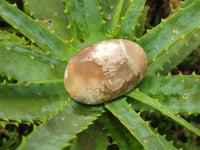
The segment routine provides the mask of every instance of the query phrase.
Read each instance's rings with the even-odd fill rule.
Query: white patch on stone
[[[68,77],[68,69],[66,69],[65,72],[64,78],[67,79]]]
[[[111,75],[111,76],[115,74],[115,72],[118,68],[117,62],[118,64],[122,58],[121,53],[117,43],[104,41],[104,42],[97,44],[95,48],[92,52],[92,56],[95,61],[98,65],[101,65],[103,69],[104,75]]]
[[[93,58],[90,54],[80,60],[80,62],[93,61]],[[91,48],[87,47],[86,46],[85,51],[82,52],[78,52],[81,54],[81,53],[85,53],[86,50],[87,51]]]
[[[105,84],[111,91],[115,91],[119,89],[123,86],[125,81],[123,81],[118,77],[116,75],[117,71],[121,65],[123,65],[125,62],[134,72],[135,76],[137,76],[139,72],[139,68],[132,58],[129,56],[126,50],[126,48],[122,40],[119,40],[119,43],[109,42],[104,42],[97,44],[93,51],[92,50],[91,54],[94,60],[97,64],[102,66],[102,71],[103,71],[105,76],[111,77],[111,79],[109,79],[109,82]],[[133,75],[127,75],[127,80],[131,80],[130,79],[129,77]]]
[[[134,72],[137,77],[138,73],[139,75],[140,69],[136,63],[134,59],[129,56],[128,55],[127,50],[126,52],[126,48],[123,42],[121,41],[123,40],[119,40],[120,45],[122,48],[125,59],[126,57],[128,61],[126,61],[131,63],[130,66]],[[122,62],[126,60],[123,60],[119,63],[124,63]]]
[[[120,51],[116,49],[118,49],[118,44],[117,44],[113,42],[105,42],[107,41],[97,44],[93,52],[92,51],[92,55],[97,64],[104,66],[107,65],[107,66],[120,61],[121,57],[120,55]]]
[[[93,61],[93,57],[92,59],[91,55],[88,56],[80,60],[80,62]]]

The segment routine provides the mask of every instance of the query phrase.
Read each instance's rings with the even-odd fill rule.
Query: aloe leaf
[[[100,124],[96,121],[96,122],[88,127],[89,128],[85,130],[79,134],[77,136],[75,139],[73,139],[70,145],[70,150],[106,150],[109,144],[109,139],[106,134],[103,130]]]
[[[118,24],[120,19],[121,12],[123,7],[124,0],[120,0],[116,9],[114,17],[112,21],[112,24],[110,29],[109,38],[112,39],[114,38],[114,35],[117,29]]]
[[[139,16],[135,30],[135,38],[140,38],[143,34],[145,30],[145,24],[147,20],[147,15],[149,8],[148,6],[144,6],[142,9],[141,14],[140,12]],[[134,40],[134,37],[133,38]]]
[[[166,50],[173,44],[178,40],[184,37],[191,32],[197,28],[200,24],[200,1],[196,0],[196,1],[187,7],[180,10],[176,13],[173,15],[169,17],[157,26],[150,31],[146,33],[146,34],[136,41],[139,45],[141,45],[146,52],[149,64],[153,62],[156,58]]]
[[[125,100],[124,98],[120,99],[119,99],[113,102],[114,101],[105,104],[105,107],[122,123],[129,131],[141,144],[144,148],[145,149],[147,149],[158,150],[156,149],[163,150],[161,149],[166,150],[168,147],[161,142],[156,134],[154,134],[154,133],[146,122],[137,114]]]
[[[159,56],[156,60],[149,65],[147,69],[147,73],[148,75],[152,75],[158,73],[158,72],[163,75],[166,74],[171,71],[171,70],[176,68],[176,66],[180,64],[195,48],[200,45],[199,43],[200,39],[200,30],[198,29],[189,34],[184,38],[178,41],[173,45],[164,53]]]
[[[166,115],[175,121],[179,123],[185,127],[189,130],[193,132],[199,136],[200,136],[200,130],[192,125],[192,124],[183,119],[179,114],[176,114],[170,109],[161,103],[156,99],[154,99],[148,96],[141,92],[137,89],[127,94],[127,96],[129,96],[141,102],[151,106],[159,111],[165,115]]]
[[[175,9],[171,11],[173,12],[170,13],[170,16],[174,14],[179,10],[186,7],[194,2],[196,0],[183,0],[185,1],[180,1],[180,5]]]
[[[24,139],[22,143],[19,147],[19,149],[25,150],[29,149],[34,150],[41,150],[48,149],[59,150],[65,146],[69,144],[66,143],[68,142],[73,138],[74,138],[76,134],[80,132],[88,126],[102,111],[102,106],[95,106],[91,107],[91,106],[82,105],[74,101],[70,101],[67,105],[64,105],[62,109],[58,112],[52,116],[52,117],[39,127],[34,130],[28,137]]]
[[[132,35],[133,37],[133,32],[135,29],[140,12],[142,8],[143,6],[144,8],[144,4],[146,0],[132,0],[130,3],[130,5],[127,11],[125,16],[123,18],[121,22],[120,27],[116,35],[115,34],[115,38],[122,39],[130,39]]]
[[[139,85],[138,88],[144,93],[153,98],[158,98],[160,102],[161,103],[172,110],[177,113],[180,112],[192,114],[190,113],[200,113],[199,104],[200,106],[200,92],[199,94],[200,88],[200,83],[199,85],[200,80],[200,76],[194,74],[192,75],[182,75],[170,76],[172,75],[164,76],[146,76]],[[135,107],[137,106],[136,102],[135,104],[134,103]],[[139,109],[142,107],[138,108]]]
[[[89,1],[87,0],[66,0],[66,12],[69,18],[69,23],[70,23],[69,27],[72,33],[72,44],[78,49],[82,48],[96,42],[98,42],[106,39],[105,29],[103,20],[100,14],[100,11],[97,4],[96,0]]]
[[[0,30],[0,40],[1,38],[5,40],[6,40],[15,44],[18,44],[22,46],[30,46],[31,48],[41,52],[44,52],[44,50],[43,50],[36,45],[30,41],[25,39],[25,38],[23,35],[22,37],[17,35],[15,32],[7,32],[7,30]]]
[[[122,19],[125,15],[126,14],[131,2],[133,1],[131,0],[125,0],[123,4],[122,10],[121,10],[119,23],[120,23]]]
[[[73,48],[66,42],[61,39],[52,32],[51,32],[44,27],[37,21],[32,20],[31,18],[23,13],[18,9],[15,6],[11,5],[3,0],[1,0],[0,3],[0,16],[3,18],[14,27],[16,28],[32,41],[34,43],[35,43],[43,49],[50,52],[51,54],[56,56],[57,57],[62,59],[65,58],[69,61],[69,60],[75,53],[76,52],[74,48]]]
[[[121,124],[119,120],[115,117],[108,111],[107,112],[102,114],[98,119],[99,122],[103,125],[104,129],[107,133],[107,134],[111,136],[115,144],[116,143],[119,147],[120,149],[131,150],[135,149],[138,150],[143,150],[143,148],[142,146],[130,132],[126,127]]]
[[[104,3],[102,1],[100,2],[99,3],[103,9],[102,10],[104,11],[101,11],[104,21],[105,19],[105,24],[106,30],[108,35],[107,36],[111,38],[113,38],[109,35],[110,33],[110,32],[112,24],[113,24],[112,30],[114,30],[113,33],[117,31],[119,27],[121,20],[121,19],[126,13],[129,7],[130,3],[130,1],[111,0],[105,0]],[[116,13],[117,11],[118,15],[116,17]],[[117,20],[113,22],[113,19]]]
[[[71,33],[69,29],[67,29],[68,24],[68,19],[65,13],[64,14],[65,7],[65,3],[61,0],[24,0],[24,6],[29,8],[30,14],[30,15],[34,16],[34,18],[39,20],[41,24],[43,24],[47,29],[55,31],[56,34],[64,40],[70,40],[71,38]],[[37,4],[39,3],[40,5]]]
[[[28,46],[24,47],[19,45],[19,44],[12,43],[6,40],[0,39],[0,46],[11,51],[17,52],[23,55],[28,56],[34,59],[44,63],[48,64],[54,68],[54,67],[60,69],[61,71],[65,70],[67,62],[60,60],[46,53],[41,52],[33,49]]]
[[[20,45],[25,46],[29,44],[29,41],[25,40],[25,39],[23,36],[22,38],[18,36],[14,33],[10,33],[4,30],[0,30],[0,39],[3,38],[1,39],[9,40],[11,42],[18,43],[19,44],[20,42]]]
[[[108,33],[110,33],[110,29],[112,24],[113,19],[115,15],[115,11],[119,2],[119,0],[105,0],[104,4],[103,13],[102,11],[103,15],[102,14],[103,18],[106,22],[105,25],[107,34]]]
[[[36,60],[32,57],[26,56],[10,50],[4,48],[0,46],[0,56],[1,60],[0,67],[0,73],[7,76],[8,77],[13,79],[20,80],[24,82],[33,82],[37,81],[48,80],[63,79],[64,74],[64,70],[62,71],[58,69],[54,68],[51,67],[54,67]]]
[[[166,135],[160,135],[157,131],[157,127],[156,129],[152,128],[152,129],[154,132],[154,133],[158,135],[158,137],[162,143],[163,142],[168,148],[168,150],[177,150],[177,148],[173,145],[173,141],[170,141],[166,140]]]
[[[64,87],[64,85],[63,81],[46,81],[44,82],[39,82],[27,84],[20,84],[22,83],[14,84],[8,84],[6,83],[0,84],[0,118],[6,119],[9,120],[16,120],[21,122],[21,120],[26,121],[30,121],[37,120],[42,121],[45,117],[49,117],[50,113],[55,113],[57,109],[61,107],[61,104],[65,104],[65,100],[67,99],[68,95]]]

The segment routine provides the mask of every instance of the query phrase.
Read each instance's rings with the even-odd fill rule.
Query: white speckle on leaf
[[[189,95],[188,93],[185,93],[183,96],[184,99],[188,99]]]
[[[169,51],[165,51],[167,52],[164,54],[168,55],[169,53]]]
[[[62,120],[65,120],[63,116],[60,116],[61,121]]]
[[[144,140],[144,143],[148,143],[148,140]]]
[[[111,18],[111,15],[107,15],[106,18],[108,20],[112,19]]]
[[[176,27],[174,30],[173,28],[173,34],[174,32],[177,36],[180,32]]]
[[[89,13],[86,13],[86,16],[89,16]]]
[[[54,12],[54,16],[58,16],[58,13],[56,12]]]

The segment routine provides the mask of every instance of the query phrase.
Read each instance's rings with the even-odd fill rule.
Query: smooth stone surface
[[[128,40],[118,39],[114,39],[92,44],[84,48],[71,58],[66,69],[64,79],[65,88],[72,98],[77,101],[84,104],[93,105],[103,103],[114,99],[128,92],[136,86],[142,79],[145,74],[147,67],[147,60],[146,55],[143,49],[137,44],[133,42]]]

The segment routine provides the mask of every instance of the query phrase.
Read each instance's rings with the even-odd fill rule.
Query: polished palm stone
[[[126,93],[135,87],[142,79],[145,74],[147,67],[147,60],[146,55],[143,49],[137,44],[133,42],[128,40],[118,39],[114,39],[92,44],[80,50],[77,54],[72,57],[68,64],[65,72],[64,81],[65,87],[67,91],[73,99],[79,102],[84,104],[93,105],[103,103],[114,99]]]

